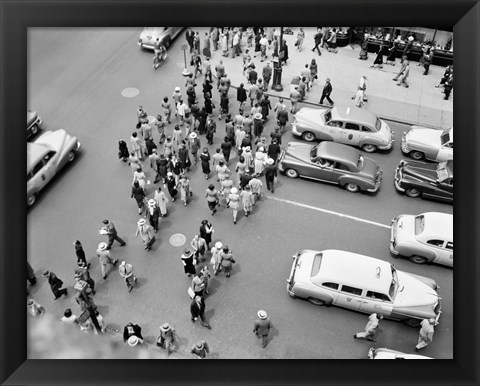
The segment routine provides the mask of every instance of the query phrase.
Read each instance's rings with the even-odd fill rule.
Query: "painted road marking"
[[[353,216],[347,215],[342,213],[329,210],[305,204],[276,197],[270,196],[265,196],[269,199],[278,201],[297,206],[318,211],[326,213],[337,216],[346,218],[376,226],[389,229],[392,228],[388,225],[385,225],[380,223],[368,220]]]
[[[139,90],[137,88],[131,87],[127,87],[129,88],[126,88],[121,91],[121,95],[125,97],[129,97],[129,98],[137,96],[139,94]]]
[[[179,233],[172,235],[169,240],[171,245],[177,247],[179,247],[185,244],[186,240],[186,238],[183,234]]]

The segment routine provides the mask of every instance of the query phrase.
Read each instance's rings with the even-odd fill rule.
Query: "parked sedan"
[[[418,326],[423,319],[434,318],[437,323],[441,313],[441,300],[436,291],[438,287],[434,280],[424,277],[396,270],[394,266],[385,261],[341,250],[327,250],[321,251],[305,250],[294,255],[290,275],[287,281],[287,291],[290,296],[304,298],[316,305],[334,305],[369,314],[376,312],[387,318],[402,321],[411,326]]]
[[[439,162],[453,160],[453,127],[442,131],[418,126],[413,126],[408,132],[404,132],[402,136],[401,146],[402,152],[408,155],[415,160],[420,160],[424,159]]]
[[[437,263],[453,267],[453,215],[436,212],[428,212],[416,216],[403,214],[394,218],[391,223],[390,252],[395,255],[401,255],[407,257],[413,262],[418,264],[431,263]]]
[[[183,27],[145,27],[141,34],[139,38],[138,45],[142,48],[152,50],[154,49],[153,45],[157,38],[158,38],[165,48],[168,48],[176,37],[182,31]]]
[[[338,184],[351,192],[356,192],[360,190],[371,192],[376,192],[379,188],[381,183],[383,172],[380,168],[379,164],[371,159],[363,156],[359,151],[349,146],[331,142],[324,142],[314,145],[297,142],[290,142],[285,150],[282,151],[279,161],[279,170],[284,173],[290,178],[303,177],[330,183]]]
[[[38,116],[37,112],[33,111],[27,110],[27,140],[34,136],[38,131],[42,129],[42,123],[43,123],[42,119]]]
[[[436,164],[430,164],[414,161],[408,161],[402,160],[396,169],[394,181],[395,187],[398,191],[403,192],[410,197],[421,197],[450,202],[453,202],[453,161],[449,161]]]
[[[77,138],[68,134],[63,129],[55,131],[46,131],[33,142],[27,143],[27,207],[33,206],[39,193],[67,163],[72,163],[81,145]]]
[[[416,354],[408,354],[404,353],[394,350],[386,348],[370,348],[368,354],[368,359],[434,359],[429,357]]]
[[[388,150],[392,148],[394,141],[394,133],[387,124],[386,122],[380,119],[373,113],[361,108],[350,106],[339,106],[335,105],[335,107],[325,108],[301,108],[295,115],[292,125],[292,132],[295,136],[299,136],[306,141],[323,140],[337,142],[360,147],[366,152],[374,152],[378,149],[383,150]]]

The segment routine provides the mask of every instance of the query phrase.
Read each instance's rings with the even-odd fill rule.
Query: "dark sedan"
[[[414,161],[408,161],[402,160],[395,171],[395,177],[394,181],[395,187],[398,191],[403,192],[410,197],[420,197],[449,202],[453,202],[453,160],[436,164],[430,164]]]
[[[281,154],[279,162],[279,170],[291,178],[303,177],[330,183],[338,184],[351,192],[356,192],[360,190],[371,192],[376,192],[380,186],[383,172],[380,168],[379,164],[371,159],[363,156],[359,151],[349,146],[332,142],[325,141],[315,145],[308,144],[297,142],[290,142],[285,150]]]

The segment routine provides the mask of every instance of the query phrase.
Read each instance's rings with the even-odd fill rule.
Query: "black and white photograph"
[[[29,27],[27,33],[27,357],[33,359],[454,359],[453,216],[453,169],[454,30],[415,26],[324,27],[232,26],[172,27]]]

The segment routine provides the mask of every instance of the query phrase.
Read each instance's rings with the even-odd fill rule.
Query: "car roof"
[[[444,213],[436,212],[427,212],[422,214],[425,219],[425,225],[424,230],[425,236],[440,237],[445,240],[453,240],[453,215]]]
[[[373,113],[365,109],[353,106],[345,106],[337,105],[331,109],[332,116],[332,120],[340,119],[346,121],[354,123],[358,123],[368,125],[375,127],[376,123],[377,116]]]
[[[358,160],[360,153],[359,151],[350,146],[333,142],[327,141],[322,141],[318,146],[317,151],[317,155],[323,158],[324,157],[331,160],[338,161],[344,163],[348,163],[353,166],[357,167]]]
[[[392,279],[391,264],[385,261],[362,255],[346,251],[336,250],[325,250],[318,253],[323,253],[322,260],[318,274],[312,279],[319,284],[328,281],[336,282],[362,289],[366,289],[381,293],[388,294]],[[380,268],[380,273],[377,278],[377,268]]]
[[[33,166],[37,164],[39,160],[43,158],[48,151],[51,150],[47,145],[29,142],[27,142],[27,174],[33,167]]]

